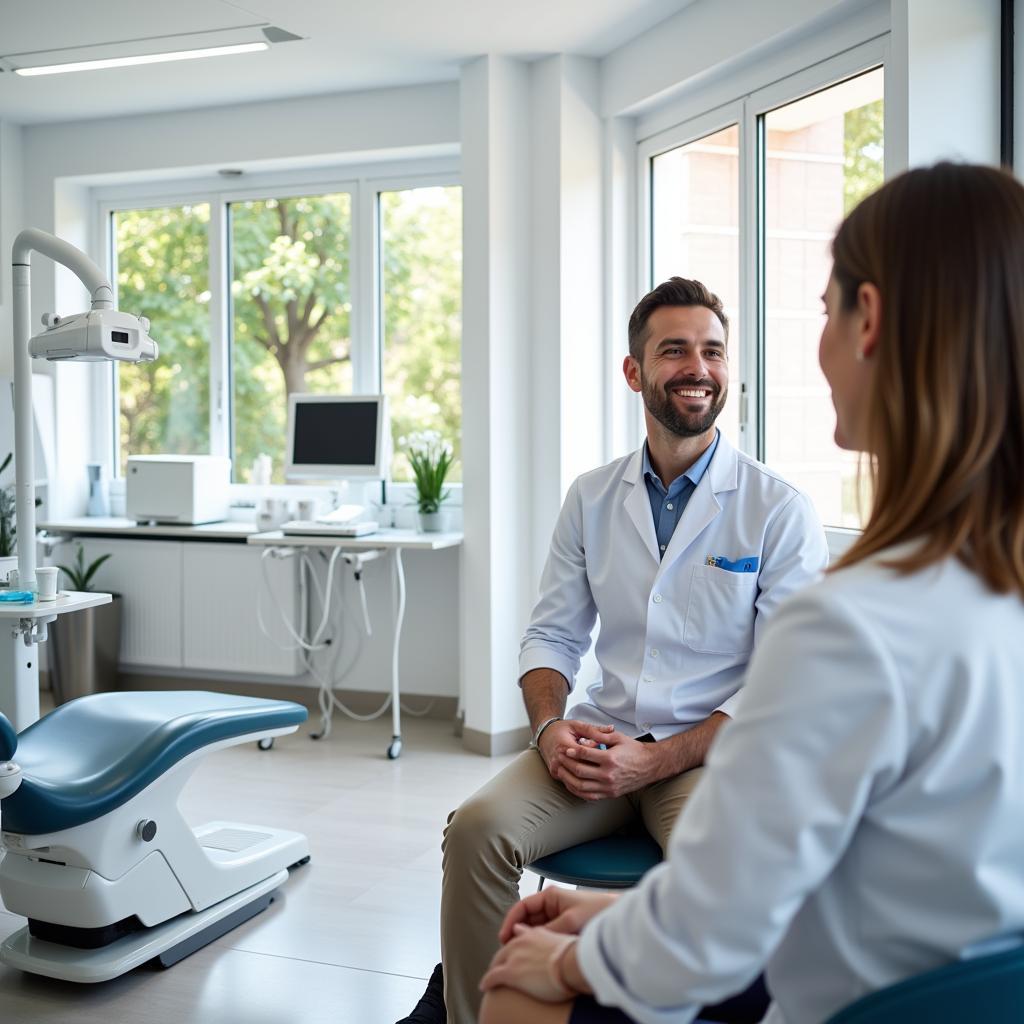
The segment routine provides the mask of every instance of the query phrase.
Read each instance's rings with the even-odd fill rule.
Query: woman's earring
[[[866,361],[866,357],[864,352],[862,350],[858,350],[855,355],[856,361],[861,363]]]

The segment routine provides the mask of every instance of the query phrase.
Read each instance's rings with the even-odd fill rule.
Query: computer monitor
[[[347,479],[380,480],[386,477],[388,421],[386,396],[380,394],[347,396],[295,393],[289,395],[288,418],[288,440],[286,477],[290,479]]]

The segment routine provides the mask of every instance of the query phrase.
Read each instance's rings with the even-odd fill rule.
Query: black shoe
[[[443,966],[439,963],[434,969],[429,980],[425,991],[408,1017],[402,1019],[396,1024],[447,1024],[447,1017],[444,999]]]

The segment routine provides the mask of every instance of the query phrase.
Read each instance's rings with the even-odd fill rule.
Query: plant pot
[[[420,532],[445,532],[448,527],[448,510],[442,509],[433,513],[418,512]]]
[[[49,626],[50,640],[50,681],[55,705],[89,694],[116,688],[121,628],[122,600],[121,595],[114,595],[111,603],[61,615]]]

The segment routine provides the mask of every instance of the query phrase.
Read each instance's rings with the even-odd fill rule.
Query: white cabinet
[[[296,651],[285,649],[292,646],[267,588],[272,587],[285,614],[294,625],[297,614],[296,560],[267,559],[265,584],[261,571],[261,551],[239,543],[194,542],[173,540],[84,537],[72,543],[59,545],[54,552],[53,563],[71,564],[77,542],[83,545],[87,565],[104,554],[111,554],[92,581],[92,588],[124,595],[120,665],[125,670],[162,668],[250,675],[296,676],[303,670]],[[270,640],[259,630],[256,600],[261,599]]]
[[[123,595],[120,661],[123,668],[139,666],[182,668],[182,542],[157,540],[134,540],[81,537],[86,566],[105,553],[111,556],[99,569],[91,584],[93,590],[114,592]],[[71,565],[78,542],[58,546],[54,553],[53,562]],[[67,589],[67,579],[62,579],[61,586]]]
[[[236,543],[184,543],[183,659],[185,668],[292,676],[301,670],[296,652],[287,648],[293,647],[271,596],[271,591],[295,629],[297,612],[296,559],[281,560],[267,557],[261,564],[261,551]],[[264,623],[272,640],[261,631],[257,617],[257,600],[262,602]]]

